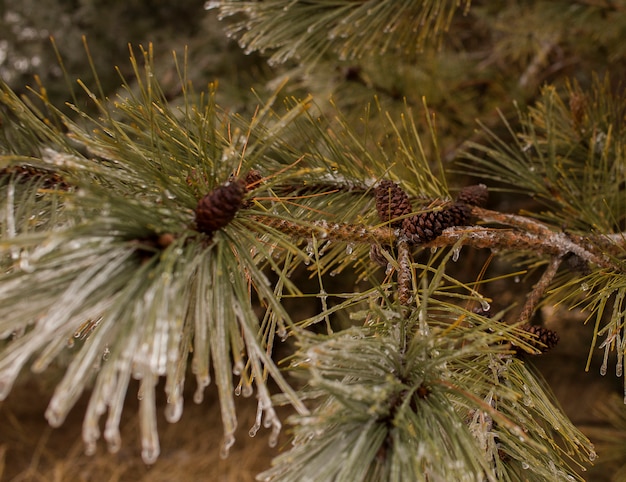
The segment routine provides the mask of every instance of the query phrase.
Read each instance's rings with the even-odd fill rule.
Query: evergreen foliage
[[[112,452],[120,450],[120,415],[131,379],[139,380],[139,411],[143,461],[151,464],[160,456],[155,403],[160,379],[167,398],[166,419],[176,423],[184,407],[183,388],[190,371],[195,379],[197,404],[214,378],[224,431],[221,455],[228,456],[237,423],[234,395],[257,396],[258,408],[252,436],[262,427],[271,428],[274,445],[282,426],[274,406],[292,406],[293,446],[278,456],[259,480],[479,481],[578,480],[596,455],[593,445],[567,418],[531,363],[531,358],[553,348],[559,336],[532,319],[542,303],[583,308],[593,322],[588,368],[594,348],[604,349],[603,373],[614,350],[617,374],[623,378],[625,310],[623,169],[625,96],[607,74],[536,88],[582,50],[565,31],[572,27],[606,47],[605,58],[623,58],[619,2],[509,2],[501,14],[484,1],[240,1],[208,1],[204,8],[217,10],[245,51],[267,53],[270,64],[283,64],[272,89],[261,89],[254,109],[220,105],[217,82],[197,91],[188,71],[189,50],[173,54],[179,92],[173,100],[159,79],[152,44],[130,49],[130,64],[117,70],[121,88],[112,95],[87,47],[90,74],[67,87],[73,101],[63,106],[40,81],[23,97],[4,81],[0,82],[0,398],[5,399],[25,366],[40,374],[55,363],[66,367],[45,415],[52,426],[60,425],[83,392],[91,392],[82,432],[88,453],[94,451],[101,434]],[[501,81],[459,90],[464,103],[476,100],[482,87],[496,93],[475,108],[434,117],[452,101],[433,85],[441,78],[448,81],[466,64],[463,82],[501,72]],[[536,276],[521,308],[503,306],[489,296],[491,287],[521,275]],[[489,208],[488,192],[528,198],[527,208],[515,214]],[[555,25],[531,32],[505,28],[511,18],[546,22],[560,13]],[[291,300],[316,303],[316,314],[300,320],[285,305]],[[281,367],[274,351],[279,340],[293,340],[298,347]],[[480,40],[464,42],[462,25],[485,31]],[[415,75],[423,78],[423,95],[406,92]],[[332,277],[356,277],[358,284],[338,288]],[[383,75],[386,64],[400,71],[387,86]],[[482,118],[479,130],[472,133],[470,115]],[[476,254],[460,268],[458,260],[470,250]],[[422,67],[408,68],[417,59],[431,59]],[[502,109],[496,118],[487,114],[496,104]],[[302,283],[302,271],[317,284]],[[450,170],[448,158],[462,159]]]

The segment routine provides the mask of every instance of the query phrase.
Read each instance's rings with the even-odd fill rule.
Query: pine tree
[[[269,86],[259,85],[255,96],[238,94],[247,106],[239,111],[219,102],[223,82],[200,90],[191,77],[188,49],[174,54],[178,93],[162,87],[153,44],[131,47],[129,65],[118,69],[122,88],[111,92],[85,42],[90,74],[66,86],[72,100],[64,106],[39,78],[25,96],[3,81],[0,85],[0,260],[0,398],[6,398],[25,367],[40,375],[57,362],[66,368],[45,413],[50,425],[59,426],[85,390],[90,393],[82,431],[87,452],[93,453],[101,435],[113,453],[121,448],[120,417],[130,381],[139,380],[139,419],[144,463],[153,464],[160,454],[155,401],[162,386],[167,398],[166,419],[176,423],[184,410],[183,389],[189,376],[195,379],[194,402],[201,403],[212,380],[218,393],[223,427],[222,457],[236,442],[235,395],[256,396],[259,409],[250,435],[271,427],[270,444],[276,444],[283,425],[275,407],[289,406],[293,440],[258,479],[293,481],[470,481],[581,480],[596,454],[593,444],[566,416],[532,363],[559,342],[559,336],[536,316],[542,306],[559,305],[583,310],[593,335],[587,370],[595,348],[603,349],[603,375],[614,352],[617,376],[623,377],[626,280],[623,276],[625,204],[623,194],[626,96],[602,63],[623,58],[624,7],[620,2],[509,2],[500,10],[485,2],[437,0],[206,2],[246,53],[267,55]],[[502,285],[513,286],[521,276],[529,280],[520,307],[499,299]],[[289,307],[291,300],[316,306],[315,314],[301,320]],[[572,67],[574,60],[592,58],[585,73]],[[282,361],[275,349],[284,340],[292,349]],[[606,409],[623,431],[618,405]],[[71,78],[59,48],[55,49],[66,80]],[[580,40],[585,35],[598,43],[593,48]]]

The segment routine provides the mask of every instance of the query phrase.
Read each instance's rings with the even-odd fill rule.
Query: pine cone
[[[460,190],[460,191],[457,197],[457,202],[467,204],[471,206],[483,207],[487,204],[488,198],[488,190],[486,185],[482,184],[477,184],[479,185],[468,186]]]
[[[444,229],[448,227],[457,226],[463,226],[467,225],[471,217],[471,207],[464,203],[456,202],[451,204],[442,211],[443,219],[445,225]]]
[[[431,241],[442,234],[443,230],[449,227],[465,225],[470,217],[471,212],[471,208],[465,204],[461,203],[454,203],[449,206],[439,211],[430,211],[405,218],[402,224],[402,228],[410,243],[415,244],[422,244]]]
[[[394,220],[410,213],[412,209],[409,197],[399,185],[389,180],[382,180],[374,190],[377,212],[382,222],[389,222],[391,226],[397,227],[402,225],[402,220]]]
[[[537,349],[542,353],[544,353],[556,346],[559,340],[558,334],[554,331],[541,326],[525,324],[520,327],[520,329],[537,336],[525,341],[530,345]]]
[[[199,200],[195,211],[196,215],[196,226],[198,231],[209,235],[214,232],[226,226],[235,216],[238,210],[242,207],[244,195],[246,191],[245,182],[241,180],[234,180],[219,186]]]
[[[245,175],[243,180],[247,190],[251,190],[257,188],[263,178],[260,172],[254,169],[252,169]]]

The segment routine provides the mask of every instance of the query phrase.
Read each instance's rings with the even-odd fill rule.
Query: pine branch
[[[54,122],[6,91],[2,98],[10,115],[2,128],[11,142],[5,152],[0,186],[3,194],[0,289],[0,333],[7,339],[0,356],[0,395],[5,398],[22,368],[31,362],[36,373],[46,369],[63,351],[72,351],[71,361],[46,413],[51,424],[60,424],[89,382],[94,382],[82,435],[90,452],[100,438],[100,418],[108,410],[103,436],[113,451],[119,450],[121,406],[131,377],[141,380],[140,424],[143,460],[152,464],[159,452],[155,407],[157,381],[163,376],[169,403],[165,414],[170,423],[181,417],[185,368],[189,362],[198,387],[193,400],[201,402],[213,367],[224,430],[222,456],[232,447],[237,420],[233,395],[257,393],[258,405],[253,434],[263,425],[273,428],[270,441],[275,444],[281,426],[271,400],[268,377],[277,383],[280,398],[296,409],[296,444],[265,476],[279,480],[320,477],[324,479],[495,480],[521,478],[527,473],[542,479],[575,477],[571,461],[593,456],[592,446],[565,418],[518,356],[520,351],[536,351],[547,337],[525,326],[519,328],[459,307],[479,303],[487,314],[489,301],[479,293],[484,269],[468,284],[446,273],[448,260],[456,261],[463,245],[549,260],[548,268],[530,293],[520,319],[525,322],[548,295],[583,279],[591,282],[589,303],[598,314],[594,337],[607,335],[600,348],[624,350],[620,331],[624,326],[623,238],[616,232],[621,216],[618,196],[610,200],[604,221],[589,231],[589,211],[572,235],[563,231],[557,221],[583,207],[574,192],[594,195],[592,204],[600,202],[596,182],[608,179],[592,170],[595,155],[572,159],[553,154],[562,148],[558,132],[546,127],[552,107],[571,116],[570,134],[584,134],[583,103],[569,113],[553,95],[529,117],[524,139],[538,154],[494,138],[480,167],[496,180],[513,182],[538,165],[543,171],[519,184],[545,199],[562,188],[551,215],[513,215],[485,209],[488,193],[485,184],[462,189],[451,201],[441,163],[432,169],[409,109],[398,123],[389,120],[390,143],[373,148],[342,120],[338,131],[316,114],[310,99],[287,99],[284,110],[271,104],[259,107],[251,119],[226,114],[215,104],[215,90],[198,96],[182,77],[184,106],[172,108],[153,75],[151,47],[131,59],[137,87],[124,80],[125,92],[113,102],[85,84],[82,90],[94,101],[95,115],[76,108],[77,122],[50,105],[43,90],[36,93]],[[320,312],[296,325],[282,303],[283,296],[305,297],[290,276],[304,264],[319,282]],[[296,393],[271,357],[275,338],[293,335],[302,344],[293,366],[305,370],[309,387]],[[363,293],[349,292],[332,306],[322,278],[354,264],[371,284]],[[364,320],[364,326],[332,334],[331,315]],[[561,262],[570,256],[591,271],[558,276]],[[615,297],[611,323],[599,327],[608,294]],[[326,321],[328,336],[310,335],[304,328]],[[569,181],[561,174],[577,160],[587,163]],[[615,146],[607,141],[600,157],[608,167]],[[374,273],[367,252],[385,268],[385,276]],[[254,6],[269,11],[281,2],[256,2]],[[303,400],[318,397],[322,403],[311,410]],[[426,119],[437,152],[433,118]],[[43,206],[43,221],[30,219]],[[34,302],[23,295],[32,290],[39,294]],[[270,284],[270,270],[279,280]],[[26,141],[34,142],[20,155]]]
[[[329,50],[333,50],[343,59],[352,59],[367,55],[381,56],[391,52],[411,56],[420,51],[426,42],[436,40],[449,25],[453,15],[463,2],[468,10],[470,2],[450,1],[361,1],[343,0],[328,2],[294,2],[286,0],[259,3],[224,0],[207,2],[207,9],[218,9],[222,18],[243,14],[248,18],[232,23],[228,28],[229,35],[238,36],[240,43],[246,52],[276,50],[268,59],[269,64],[279,64],[295,57],[310,68]]]
[[[406,332],[399,330],[395,320],[385,318],[385,311],[379,308],[369,317],[369,327],[352,329],[330,336],[316,337],[302,333],[299,339],[302,345],[293,364],[293,369],[312,382],[307,394],[322,399],[311,416],[291,418],[296,430],[293,448],[275,459],[273,468],[260,476],[272,480],[297,480],[318,477],[330,480],[345,480],[356,477],[360,480],[496,480],[514,479],[521,472],[538,478],[569,477],[580,480],[565,461],[556,466],[548,463],[556,451],[565,456],[553,437],[561,438],[569,450],[594,452],[585,439],[562,418],[551,418],[559,411],[551,408],[552,402],[519,361],[505,354],[494,333],[512,329],[502,323],[478,317],[473,329],[451,328],[430,321],[428,333],[421,332],[417,310],[409,317]],[[443,444],[448,450],[433,457],[433,450]],[[521,414],[518,405],[522,399],[525,407]],[[347,454],[343,458],[332,457],[333,453]],[[473,420],[469,426],[461,420]],[[457,310],[450,317],[461,316]],[[544,434],[538,438],[533,435],[538,432]],[[415,433],[419,438],[415,447]],[[492,336],[494,345],[488,345]]]

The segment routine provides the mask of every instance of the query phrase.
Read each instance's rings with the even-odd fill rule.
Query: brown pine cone
[[[541,326],[526,324],[520,326],[520,329],[537,336],[524,341],[543,353],[544,353],[556,346],[559,340],[558,334],[554,331]]]
[[[403,232],[407,237],[410,243],[415,244],[421,244],[429,242],[439,236],[447,226],[445,224],[445,210],[439,211],[430,211],[412,216],[404,219],[402,225]]]
[[[457,202],[467,204],[471,206],[483,207],[487,204],[488,198],[488,190],[486,185],[482,184],[477,184],[479,185],[474,185],[465,187],[461,189],[457,197]]]
[[[232,221],[238,211],[242,206],[246,188],[246,182],[238,179],[219,186],[199,200],[195,211],[196,215],[196,226],[198,231],[209,235],[214,232],[224,227]]]
[[[460,226],[466,226],[471,217],[471,207],[464,203],[456,202],[447,206],[442,212],[442,219],[445,227]]]
[[[431,241],[442,234],[443,230],[449,227],[466,225],[471,215],[471,208],[467,205],[463,203],[453,203],[442,210],[425,212],[404,219],[402,226],[403,231],[411,244],[422,244]]]
[[[402,225],[402,220],[393,221],[412,212],[412,208],[409,198],[405,191],[397,184],[389,180],[382,180],[374,190],[377,211],[381,221],[387,223],[395,227]]]
[[[263,178],[260,172],[254,169],[250,169],[244,177],[244,183],[246,187],[246,190],[251,190],[257,188]]]

